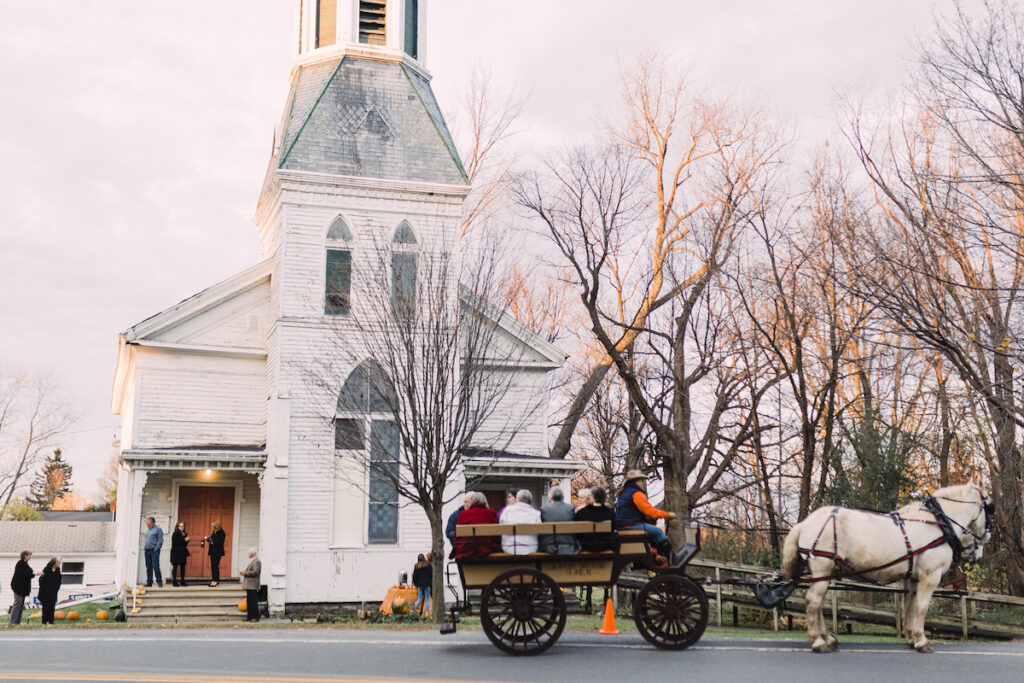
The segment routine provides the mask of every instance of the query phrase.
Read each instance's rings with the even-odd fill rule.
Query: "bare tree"
[[[512,178],[513,157],[509,151],[509,143],[519,131],[517,123],[527,100],[515,92],[497,93],[494,87],[492,74],[476,65],[471,71],[467,90],[460,99],[457,109],[449,116],[467,177],[472,189],[464,202],[460,231],[464,238],[477,228],[490,222],[505,207],[508,197],[508,188]]]
[[[996,502],[997,541],[1006,545],[1008,561],[1005,565],[1012,591],[1024,595],[1024,476],[1018,427],[1024,426],[1024,398],[1021,391],[1022,349],[1020,289],[1024,275],[1024,194],[1021,183],[1024,148],[1024,12],[1006,3],[987,3],[985,15],[976,21],[960,10],[953,17],[939,21],[936,41],[924,48],[917,77],[917,110],[906,111],[878,140],[855,110],[851,118],[849,135],[872,182],[887,223],[856,244],[876,262],[859,280],[859,292],[886,312],[894,324],[926,348],[941,355],[963,383],[980,401],[985,434],[991,434],[993,496]]]
[[[434,574],[433,619],[444,620],[444,506],[460,492],[454,488],[465,456],[471,453],[499,453],[514,444],[525,424],[543,407],[543,397],[535,392],[510,408],[502,405],[516,385],[521,351],[502,337],[502,326],[515,323],[505,310],[490,302],[499,301],[507,286],[496,269],[499,260],[477,242],[477,252],[460,257],[449,245],[426,246],[416,251],[398,251],[399,245],[377,244],[361,265],[361,277],[354,277],[352,314],[332,325],[330,351],[323,354],[306,380],[322,394],[326,406],[336,397],[338,410],[324,416],[335,424],[334,475],[368,495],[371,507],[396,512],[401,505],[413,505],[423,511],[430,525]]]
[[[607,158],[596,164],[573,152],[563,170],[549,169],[567,193],[591,190],[594,214],[580,216],[580,227],[557,234],[562,228],[543,217],[549,206],[537,202],[539,186],[529,180],[517,188],[517,200],[531,213],[542,216],[563,255],[583,268],[575,275],[585,309],[603,305],[601,326],[609,340],[602,357],[575,396],[551,450],[551,457],[562,458],[569,452],[572,436],[589,400],[614,362],[613,354],[621,355],[633,344],[651,314],[691,288],[698,288],[717,268],[722,241],[701,253],[694,250],[699,223],[720,206],[725,185],[746,193],[745,180],[737,176],[755,173],[773,154],[759,148],[754,155],[742,158],[753,149],[743,143],[754,135],[757,115],[733,118],[723,106],[693,91],[684,70],[659,57],[646,57],[624,72],[620,89],[626,114],[621,122],[608,125],[612,141]],[[724,184],[706,182],[718,171],[725,171]],[[686,260],[686,272],[677,267],[674,275],[671,269]],[[623,234],[623,226],[627,224],[636,235]],[[605,291],[618,301],[602,301]],[[633,214],[641,209],[647,214],[642,218]],[[587,198],[579,196],[574,202],[581,205]],[[614,223],[601,224],[602,219],[614,219]]]
[[[33,472],[41,457],[73,423],[75,419],[60,395],[56,382],[48,376],[24,376],[0,370],[0,497],[3,501],[1,506],[7,506],[18,491],[25,485],[26,477]]]

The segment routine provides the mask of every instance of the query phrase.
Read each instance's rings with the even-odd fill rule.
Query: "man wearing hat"
[[[657,551],[673,566],[680,566],[684,559],[682,552],[673,553],[670,541],[664,531],[652,522],[657,519],[673,519],[677,514],[660,510],[651,505],[646,494],[646,476],[641,470],[631,470],[626,473],[624,487],[617,500],[615,515],[615,525],[617,529],[645,530],[651,537]]]

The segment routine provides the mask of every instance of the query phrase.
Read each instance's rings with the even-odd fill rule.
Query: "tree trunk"
[[[431,593],[431,614],[433,622],[440,624],[445,620],[445,596],[444,592],[445,584],[444,571],[446,564],[444,527],[442,513],[439,505],[432,515],[435,519],[430,520],[432,541],[431,546],[431,552],[433,579]]]
[[[1022,513],[1021,461],[1016,442],[1015,400],[1013,393],[1013,369],[1010,359],[1005,354],[996,352],[994,359],[994,389],[999,400],[992,408],[995,424],[996,455],[999,463],[999,471],[993,478],[993,496],[996,507],[999,539],[1009,552],[1010,561],[1005,565],[1010,591],[1013,595],[1024,596],[1024,519]]]

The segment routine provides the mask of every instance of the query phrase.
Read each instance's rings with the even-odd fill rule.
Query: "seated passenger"
[[[486,498],[483,493],[477,491],[467,492],[465,507],[460,513],[457,519],[457,526],[480,524],[496,524],[498,520],[495,511],[487,507]],[[460,537],[455,538],[455,557],[460,558],[466,558],[487,555],[499,550],[499,536],[480,536]]]
[[[617,501],[615,523],[616,529],[629,530],[644,530],[651,538],[656,549],[673,567],[680,566],[686,560],[683,550],[673,553],[671,544],[665,532],[652,522],[656,519],[674,519],[677,514],[660,510],[651,505],[646,494],[646,475],[638,470],[632,470],[626,473],[623,489]]]
[[[541,518],[543,522],[561,522],[574,521],[575,510],[571,504],[564,501],[564,493],[560,487],[556,486],[549,491],[549,503],[541,508]],[[581,548],[575,534],[548,534],[540,536],[540,547],[542,551],[564,555],[577,554]]]
[[[505,506],[499,517],[499,522],[503,524],[516,524],[537,523],[541,521],[541,512],[532,506],[532,494],[529,490],[523,489],[517,492],[515,497],[516,503]],[[536,534],[507,534],[501,536],[501,545],[504,552],[511,554],[522,555],[536,552],[538,548],[538,538]]]
[[[596,522],[615,521],[615,512],[606,506],[607,494],[603,488],[595,487],[590,490],[590,497],[592,502],[576,511],[575,516],[575,521]],[[579,534],[582,551],[597,552],[612,550],[614,546],[614,534],[610,532],[597,532],[595,533]]]

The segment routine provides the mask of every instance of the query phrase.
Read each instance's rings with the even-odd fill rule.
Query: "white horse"
[[[823,599],[833,578],[863,578],[884,584],[903,579],[908,595],[905,608],[904,631],[908,644],[920,652],[932,652],[924,631],[924,619],[932,595],[944,573],[955,562],[975,562],[982,557],[982,547],[989,539],[988,523],[993,511],[992,503],[975,482],[942,488],[932,494],[930,502],[913,502],[890,514],[836,507],[821,507],[792,528],[785,541],[782,557],[782,575],[788,579],[798,579],[806,565],[811,576],[806,594],[806,615],[808,638],[815,652],[828,652],[838,648],[838,640],[827,629],[822,611]]]

